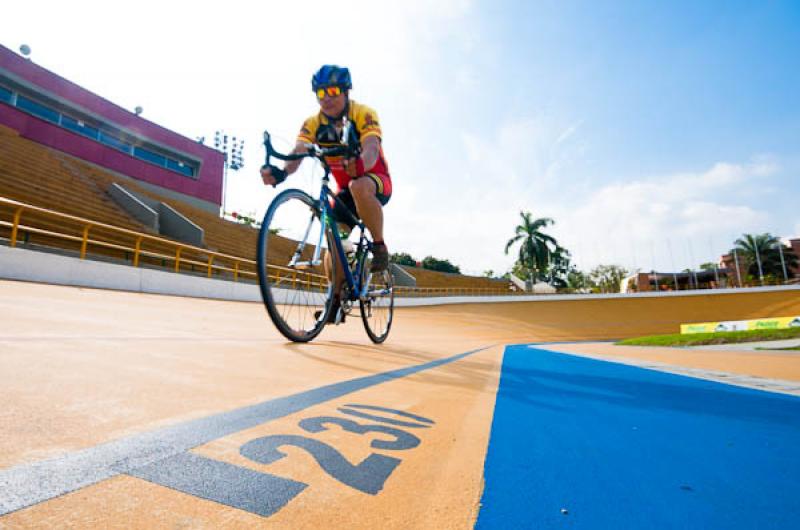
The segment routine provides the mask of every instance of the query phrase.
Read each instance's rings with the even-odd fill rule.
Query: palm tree
[[[545,279],[552,260],[552,255],[559,247],[555,238],[542,232],[542,229],[555,222],[550,218],[539,218],[534,220],[531,213],[520,211],[522,223],[515,227],[515,236],[506,243],[504,254],[508,254],[511,247],[520,242],[518,262],[528,271],[530,280]]]
[[[783,245],[780,239],[768,233],[761,234],[744,234],[734,242],[736,252],[743,257],[745,268],[748,274],[754,277],[762,278],[766,276],[783,277],[784,265],[787,271],[798,266],[798,258],[789,247]]]

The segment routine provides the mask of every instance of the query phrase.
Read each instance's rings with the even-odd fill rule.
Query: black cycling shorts
[[[331,199],[332,214],[337,223],[341,223],[347,225],[352,229],[355,225],[343,208],[342,203],[358,218],[360,218],[352,195],[348,187],[335,195],[340,201],[335,201]],[[367,173],[363,178],[372,178],[376,183],[376,197],[382,205],[386,205],[391,198],[391,194],[387,195],[382,192],[384,188],[383,182],[380,181],[380,177],[371,173]]]

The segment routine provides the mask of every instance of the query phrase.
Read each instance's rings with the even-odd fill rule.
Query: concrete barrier
[[[123,187],[116,183],[112,183],[109,189],[109,193],[114,200],[127,212],[141,223],[159,233],[159,215],[157,210],[145,203],[138,197]]]
[[[401,267],[393,263],[390,264],[392,274],[394,275],[395,281],[395,285],[399,286],[408,287],[416,287],[416,278],[408,272]]]
[[[159,203],[159,221],[162,235],[183,241],[198,247],[204,246],[204,230],[196,224],[165,203]]]
[[[242,301],[260,302],[261,298],[258,286],[252,283],[226,281],[146,268],[137,268],[127,265],[80,259],[68,256],[19,248],[0,246],[0,278],[7,279],[94,288],[108,289],[157,294]]]
[[[122,207],[135,218],[147,226],[152,228],[160,234],[199,247],[204,246],[204,230],[195,223],[165,203],[131,191],[114,182],[109,189],[110,194],[118,203]]]
[[[254,283],[220,280],[153,269],[137,268],[127,265],[88,260],[46,252],[0,246],[0,278],[6,279],[159,294],[241,301],[260,302],[261,298],[258,286]],[[395,305],[401,307],[473,304],[513,304],[537,302],[563,302],[615,300],[626,301],[654,299],[677,299],[740,296],[746,294],[784,292],[791,293],[800,305],[800,286],[754,287],[753,288],[619,294],[518,295],[498,296],[395,297]],[[734,320],[736,315],[719,319]]]

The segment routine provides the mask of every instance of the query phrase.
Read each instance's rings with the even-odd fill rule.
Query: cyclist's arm
[[[371,170],[377,162],[380,154],[380,140],[378,136],[372,135],[363,139],[362,144],[362,152],[361,157],[365,171]]]
[[[284,165],[284,169],[285,175],[282,177],[273,175],[273,170],[278,170],[278,167],[264,165],[260,171],[262,179],[265,185],[275,186],[284,180],[289,175],[296,172],[302,161],[302,159],[287,161]],[[290,154],[305,154],[308,150],[304,142],[298,141]]]
[[[297,170],[301,164],[303,159],[293,160],[285,162],[284,171],[289,175],[297,171]],[[290,154],[304,154],[308,152],[308,148],[304,142],[298,141]]]

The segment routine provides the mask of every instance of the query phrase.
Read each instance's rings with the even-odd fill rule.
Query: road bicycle
[[[390,270],[375,274],[370,272],[373,244],[362,221],[329,189],[330,169],[325,157],[350,157],[357,154],[357,149],[348,145],[352,123],[345,121],[342,145],[323,148],[316,144],[307,144],[307,153],[281,154],[273,148],[268,131],[264,131],[265,165],[271,167],[270,157],[286,161],[308,158],[319,160],[324,170],[319,193],[316,199],[300,189],[287,189],[276,196],[266,211],[259,233],[257,248],[257,270],[262,298],[271,320],[285,337],[296,342],[308,342],[318,336],[328,321],[338,293],[340,304],[333,321],[338,325],[351,313],[356,303],[360,306],[361,318],[367,334],[374,343],[382,343],[388,336],[393,320],[394,298],[393,278]],[[340,233],[333,212],[333,203],[338,203],[338,208],[359,231],[357,244],[353,244]],[[345,275],[341,290],[336,294],[337,276],[341,272]],[[338,260],[342,267],[336,267],[332,260]]]

